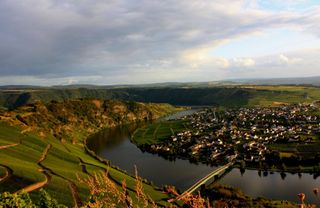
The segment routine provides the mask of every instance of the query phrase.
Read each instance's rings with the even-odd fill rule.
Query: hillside
[[[229,80],[232,82],[240,84],[260,85],[309,85],[320,86],[320,76],[315,76],[313,77],[303,77],[283,78],[275,78],[255,79],[239,79]]]
[[[130,88],[108,89],[93,88],[63,89],[44,88],[38,89],[12,89],[0,90],[0,106],[13,109],[26,104],[41,101],[47,103],[54,101],[60,102],[71,99],[87,98],[102,99],[115,99],[129,101],[165,103],[169,103],[175,105],[215,105],[232,107],[237,106],[273,105],[277,103],[313,102],[315,100],[320,100],[320,88],[307,86],[282,86],[278,85],[272,86],[267,86],[242,85],[240,86],[233,86],[198,88],[164,87],[158,88]]]
[[[48,103],[38,102],[20,107],[16,110],[7,112],[5,110],[0,116],[0,120],[4,120],[15,125],[19,125],[25,128],[25,131],[38,132],[39,135],[45,135],[49,133],[60,139],[71,139],[74,143],[77,139],[75,138],[83,137],[83,134],[90,134],[99,129],[106,127],[112,127],[121,124],[129,123],[137,121],[149,120],[153,120],[178,110],[179,109],[167,104],[147,104],[143,103],[108,100],[105,101],[96,99],[82,99],[80,100],[70,100],[63,102],[52,101]]]
[[[89,194],[89,188],[84,184],[80,183],[77,177],[84,178],[97,172],[108,171],[110,178],[121,187],[121,183],[125,179],[129,193],[132,197],[135,193],[135,178],[128,175],[108,165],[109,162],[96,157],[94,153],[86,148],[85,140],[87,136],[105,127],[110,127],[127,122],[131,122],[155,119],[181,109],[165,104],[148,104],[131,102],[109,101],[86,99],[84,100],[72,100],[64,102],[36,103],[21,107],[13,111],[0,110],[0,192],[8,191],[13,192],[19,192],[23,190],[30,193],[32,198],[37,199],[39,196],[38,189],[44,187],[55,198],[60,202],[69,206],[82,204],[87,198]],[[149,185],[144,183],[142,188],[158,203],[164,203],[163,199],[168,196]]]

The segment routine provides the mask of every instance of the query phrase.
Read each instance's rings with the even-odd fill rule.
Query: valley
[[[0,208],[229,208],[320,208],[320,29],[320,1],[314,0],[252,0],[198,0],[194,1],[156,0],[139,1],[121,0],[22,0],[0,0]]]
[[[29,92],[28,99],[22,99],[20,90],[16,101],[10,91],[5,91],[6,96],[10,97],[0,111],[0,192],[23,193],[27,192],[34,201],[42,200],[42,189],[46,190],[49,195],[63,205],[83,207],[94,194],[84,179],[94,177],[98,173],[106,173],[112,184],[121,189],[125,180],[127,193],[126,198],[130,197],[136,205],[140,203],[137,197],[139,180],[134,169],[135,165],[141,178],[142,188],[151,200],[149,206],[154,203],[158,206],[181,206],[190,202],[181,200],[174,193],[181,194],[203,177],[231,161],[232,167],[205,181],[205,185],[200,186],[191,191],[200,190],[204,195],[212,192],[213,184],[224,184],[219,192],[230,191],[229,186],[240,187],[245,190],[241,199],[221,195],[222,198],[210,198],[212,204],[228,199],[231,204],[238,200],[243,204],[253,203],[252,206],[266,203],[275,207],[284,205],[294,206],[296,193],[289,191],[284,194],[271,194],[272,187],[265,186],[265,191],[254,194],[253,189],[234,181],[249,181],[253,174],[262,175],[270,180],[274,180],[273,174],[282,180],[277,182],[285,187],[299,179],[306,185],[300,190],[312,195],[312,189],[318,185],[319,120],[318,93],[316,87],[286,86],[229,86],[231,87],[185,89],[181,88],[135,89],[101,89],[43,90],[41,97],[34,97],[42,90]],[[81,92],[110,92],[113,98],[122,98],[119,100],[100,100],[104,95],[83,94],[73,95],[77,90]],[[54,93],[73,92],[65,97]],[[292,179],[289,173],[298,174],[298,178]],[[310,203],[317,203],[317,199],[310,197]],[[172,192],[171,185],[176,186],[177,192]],[[256,199],[260,196],[270,198],[264,200]],[[262,180],[257,177],[255,183],[259,184]],[[160,176],[159,172],[167,172]],[[179,105],[174,106],[163,102]]]

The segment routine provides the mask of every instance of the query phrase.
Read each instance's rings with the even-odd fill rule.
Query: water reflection
[[[137,127],[146,124],[133,124],[104,130],[93,136],[88,142],[91,149],[95,150],[97,154],[109,160],[114,164],[127,171],[131,174],[134,174],[134,165],[137,165],[139,173],[142,177],[146,178],[159,186],[170,184],[175,186],[181,190],[185,190],[195,183],[195,182],[215,169],[217,167],[211,167],[204,164],[192,164],[187,160],[177,159],[173,161],[166,160],[159,156],[144,152],[131,143],[129,139]],[[316,175],[306,174],[296,174],[240,169],[233,169],[222,178],[219,182],[236,188],[240,188],[243,192],[253,197],[263,196],[268,198],[289,200],[297,202],[297,194],[301,192],[306,193],[306,201],[309,203],[319,203],[312,192],[313,188],[320,187],[320,181]]]
[[[112,150],[116,148],[129,138],[130,138],[134,131],[139,127],[140,127],[147,124],[144,123],[133,123],[133,124],[114,127],[115,128],[105,129],[103,130],[90,137],[87,141],[87,144],[90,149],[94,150],[98,154],[104,150]]]
[[[246,170],[242,175],[240,169],[234,169],[224,177],[219,183],[229,185],[236,188],[240,188],[243,192],[253,197],[257,197],[262,196],[269,198],[278,199],[284,199],[298,202],[297,194],[302,192],[306,194],[306,202],[316,204],[320,202],[316,198],[312,191],[315,187],[320,187],[320,180],[315,180],[312,174],[297,174],[272,172],[264,171],[263,173],[263,177],[261,177],[261,172],[256,170]]]
[[[93,138],[89,139],[90,147],[94,149],[97,154],[113,162],[113,164],[118,166],[132,174],[134,174],[134,165],[136,165],[141,176],[155,183],[156,185],[161,186],[168,184],[173,185],[182,190],[186,189],[199,179],[215,169],[217,167],[212,167],[200,164],[193,164],[186,160],[177,159],[177,160],[170,161],[156,155],[145,152],[143,152],[129,141],[130,136],[134,131],[135,127],[124,126],[126,127],[118,127],[114,129],[107,129],[94,136]]]

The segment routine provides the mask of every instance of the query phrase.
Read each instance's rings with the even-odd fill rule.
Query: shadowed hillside
[[[215,105],[231,107],[240,106],[274,105],[278,103],[287,103],[310,102],[320,99],[320,90],[318,87],[298,86],[277,86],[227,86],[223,87],[191,88],[168,87],[156,88],[112,88],[108,89],[92,88],[63,89],[45,88],[23,89],[4,89],[0,90],[0,106],[13,109],[26,104],[38,101],[42,101],[47,103],[53,101],[64,101],[70,99],[88,98],[99,99],[113,99],[129,101],[167,103],[175,105]]]

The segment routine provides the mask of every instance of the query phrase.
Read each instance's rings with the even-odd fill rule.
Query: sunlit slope
[[[0,192],[6,191],[15,192],[24,190],[30,192],[33,198],[37,198],[40,195],[36,192],[41,188],[45,188],[51,195],[62,203],[71,206],[75,204],[80,205],[82,201],[87,200],[89,193],[88,187],[78,181],[77,177],[84,178],[100,171],[108,171],[112,179],[121,187],[122,181],[126,181],[128,189],[131,195],[134,195],[135,187],[135,179],[128,175],[107,165],[108,161],[104,162],[96,159],[88,154],[85,149],[85,140],[86,136],[97,131],[102,128],[115,125],[120,124],[123,119],[130,117],[131,121],[135,121],[147,119],[154,119],[167,113],[172,112],[178,109],[168,105],[128,103],[109,101],[85,100],[87,101],[71,101],[63,103],[54,103],[46,105],[40,103],[21,108],[15,111],[1,113],[0,130]],[[165,203],[164,200],[168,196],[150,185],[144,184],[145,191],[149,195],[158,203]],[[90,119],[99,119],[98,113],[110,122],[93,123]],[[108,105],[106,111],[100,112],[101,104]],[[75,110],[71,112],[71,105]],[[90,114],[94,112],[94,116]]]

